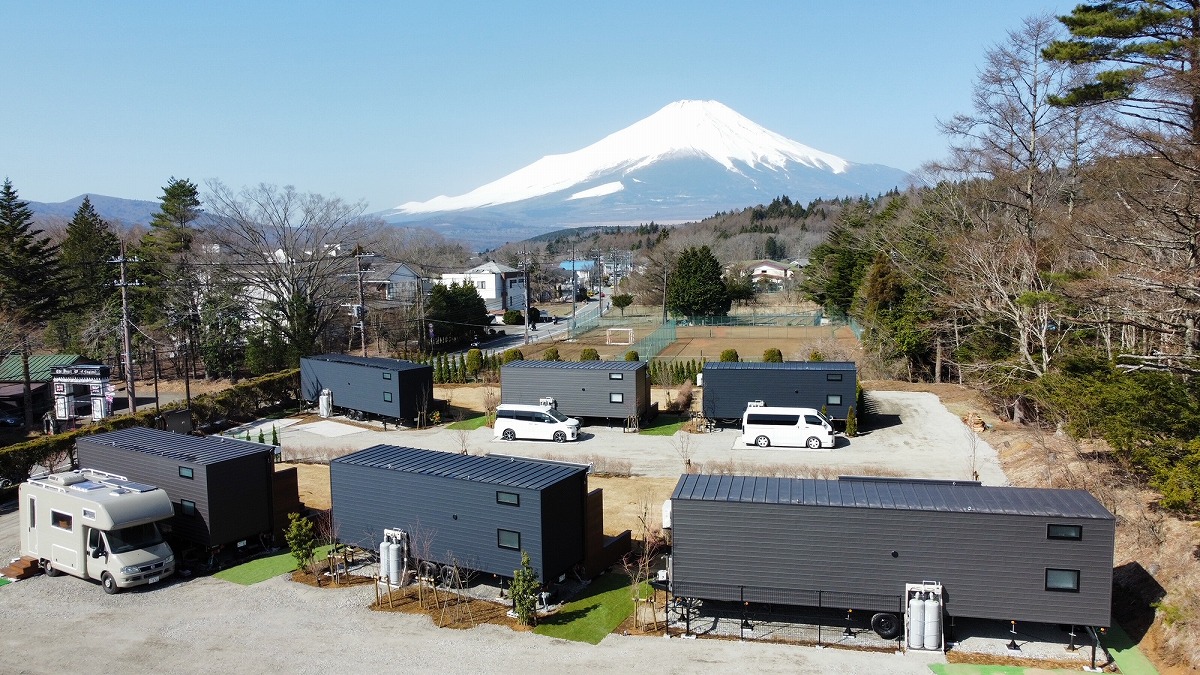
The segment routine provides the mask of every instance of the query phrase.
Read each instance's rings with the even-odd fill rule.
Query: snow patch
[[[615,193],[624,190],[624,184],[619,181],[611,182],[572,194],[567,201],[592,197],[597,197]]]

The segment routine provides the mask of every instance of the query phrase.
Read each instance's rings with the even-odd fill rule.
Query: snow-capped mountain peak
[[[843,174],[852,166],[850,162],[831,154],[819,151],[767,130],[717,101],[684,100],[671,103],[655,113],[576,152],[547,156],[519,170],[465,194],[454,197],[440,196],[425,202],[407,202],[393,211],[396,215],[455,211],[508,204],[567,190],[571,191],[570,200],[614,194],[626,188],[622,181],[612,179],[666,160],[692,157],[719,163],[727,171],[743,175],[743,169],[772,172],[787,172],[789,165],[798,165],[830,174]],[[589,183],[601,178],[606,179],[602,187]]]

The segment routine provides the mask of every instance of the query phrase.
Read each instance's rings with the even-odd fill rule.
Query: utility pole
[[[363,357],[368,357],[365,327],[365,318],[366,314],[364,284],[364,275],[370,268],[364,269],[361,261],[365,258],[375,258],[376,254],[363,252],[361,247],[357,247],[354,256],[356,260],[356,270],[353,276],[356,278],[357,290],[357,305],[342,305],[350,307],[350,314],[356,321],[351,327],[359,329],[361,345],[361,352]],[[338,275],[342,277],[351,275]]]
[[[576,322],[576,308],[577,286],[577,278],[575,256],[575,248],[572,242],[571,249],[571,269],[572,291],[572,311],[569,338],[575,338]]]
[[[529,267],[528,246],[523,246],[521,250],[522,260],[521,266],[524,273],[524,339],[523,344],[529,345],[530,298],[529,287]]]
[[[119,257],[108,262],[119,264],[120,278],[116,285],[120,288],[122,305],[122,318],[123,358],[125,371],[128,403],[130,413],[136,412],[136,397],[132,365],[130,325],[128,308],[127,287],[141,285],[140,283],[127,281],[126,272],[126,262],[130,260],[125,257],[125,247],[122,243]],[[136,258],[131,260],[137,262]]]

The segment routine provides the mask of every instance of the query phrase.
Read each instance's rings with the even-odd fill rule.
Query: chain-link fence
[[[648,360],[658,355],[661,351],[677,339],[676,321],[669,320],[649,334],[634,344],[631,349],[638,352],[639,356],[642,360]]]

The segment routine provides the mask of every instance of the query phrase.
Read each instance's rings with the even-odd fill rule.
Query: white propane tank
[[[388,573],[392,584],[398,586],[404,584],[401,578],[402,566],[402,555],[401,557],[402,546],[398,544],[392,544],[390,551]]]
[[[380,576],[389,576],[389,563],[391,555],[391,550],[393,546],[390,541],[384,540],[379,544],[379,558],[380,562],[379,567],[379,572]]]
[[[921,596],[921,592],[914,592],[908,603],[908,647],[914,649],[919,649],[923,648],[923,644],[925,625],[925,603]]]
[[[323,389],[320,393],[319,398],[319,417],[326,418],[332,417],[333,395],[331,390],[327,389]]]
[[[934,593],[930,592],[924,603],[924,629],[923,648],[927,650],[936,650],[941,648],[941,610],[939,601]]]
[[[662,507],[662,527],[669,530],[672,526],[672,501],[669,499],[664,501]]]

